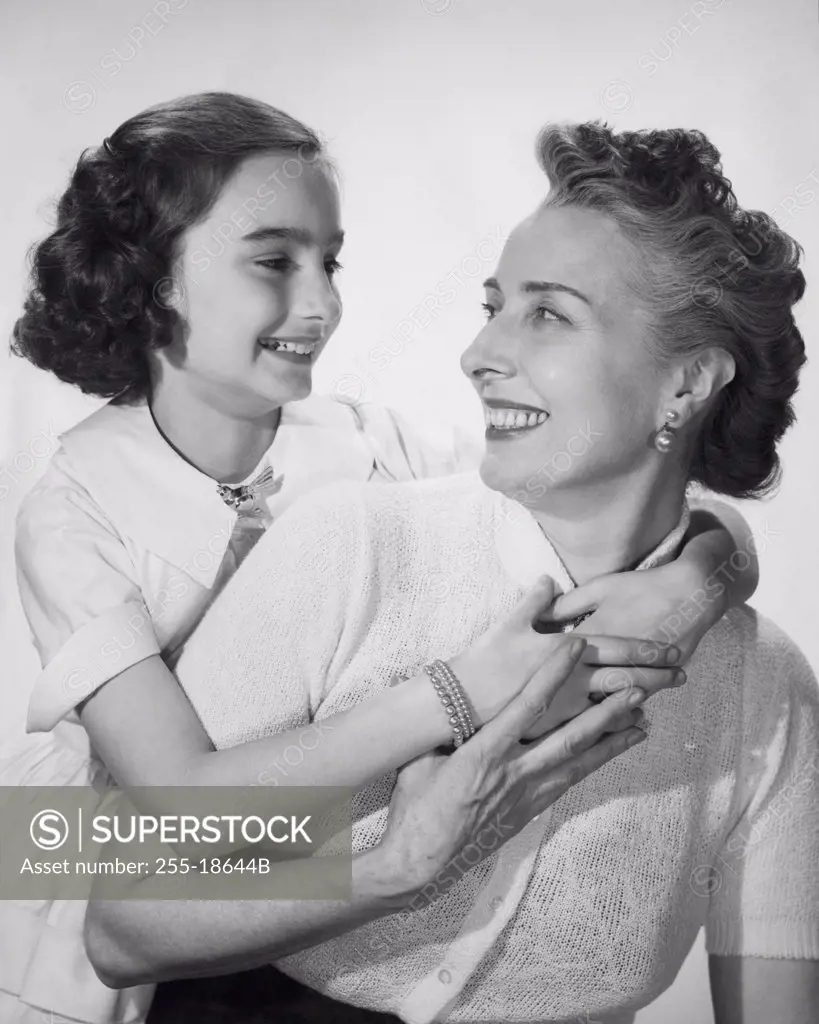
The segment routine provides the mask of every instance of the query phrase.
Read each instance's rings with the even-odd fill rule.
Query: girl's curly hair
[[[633,282],[637,298],[650,315],[660,363],[716,346],[732,354],[737,368],[733,380],[721,390],[700,430],[689,477],[714,491],[737,498],[758,497],[775,487],[781,471],[775,446],[795,418],[791,401],[806,354],[803,340],[794,320],[791,307],[804,295],[805,278],[798,266],[802,248],[764,212],[742,209],[722,171],[719,152],[701,132],[680,129],[615,133],[602,123],[547,125],[538,136],[537,157],[552,186],[546,203],[600,210],[616,221],[641,256],[640,279]]]
[[[109,398],[126,390],[146,395],[149,387],[148,351],[169,345],[179,315],[156,292],[170,280],[181,234],[208,214],[227,182],[247,157],[269,151],[287,152],[310,164],[324,153],[320,138],[302,123],[263,102],[230,93],[210,92],[188,96],[148,109],[125,122],[100,146],[82,153],[57,207],[57,228],[33,250],[30,292],[13,332],[12,351],[90,394]]]

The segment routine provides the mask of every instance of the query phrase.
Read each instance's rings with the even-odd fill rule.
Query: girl
[[[6,785],[106,783],[254,785],[292,740],[285,734],[216,752],[171,672],[184,644],[214,598],[267,526],[295,499],[321,484],[343,480],[406,480],[454,470],[458,459],[426,448],[389,412],[310,397],[312,367],[338,324],[341,308],[335,281],[342,238],[334,175],[314,132],[263,103],[228,94],[202,94],[153,108],[122,124],[102,146],[82,156],[58,207],[58,228],[36,250],[33,288],[15,330],[15,351],[86,392],[113,400],[62,437],[61,449],[19,512],[17,552],[21,597],[43,665],[29,704],[28,730],[52,732],[48,744],[24,747],[6,756],[1,779]],[[143,1019],[150,999],[149,987],[114,994],[100,984],[82,953],[81,902],[5,905],[0,962],[0,1017],[25,1021],[45,1010],[96,1024]],[[347,712],[311,764],[314,779],[359,787],[440,743],[443,714],[431,687],[399,686]],[[678,563],[638,582],[614,580],[601,595],[595,630],[605,634],[606,607],[621,613],[625,599],[637,609],[630,633],[647,635],[732,555],[735,540],[706,515],[702,517]],[[606,664],[628,663],[622,681],[650,692],[672,681],[674,648],[609,639],[589,648],[576,672],[585,693],[605,687]],[[479,724],[495,716],[531,676],[531,666],[506,674],[502,684],[467,650],[462,679]],[[751,570],[676,641],[687,655],[728,604],[744,600],[755,581]],[[400,713],[404,726],[399,744],[385,731],[383,745],[359,742]],[[504,659],[514,657],[512,633],[493,640]]]

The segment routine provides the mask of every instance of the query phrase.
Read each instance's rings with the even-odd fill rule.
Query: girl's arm
[[[80,715],[94,748],[120,786],[253,786],[267,784],[351,787],[357,790],[428,751],[452,741],[450,722],[436,693],[425,674],[406,679],[332,717],[304,723],[295,728],[216,750],[179,683],[157,654],[134,665],[102,686],[81,706]],[[530,626],[552,599],[552,583],[548,578],[532,589],[512,614],[492,628],[452,661],[476,712],[478,726],[494,717],[523,686],[535,669],[544,638]],[[674,671],[665,667],[675,654],[660,644],[617,638],[598,638],[586,656],[592,662],[632,664],[632,672],[640,674],[640,688],[650,691],[669,682]],[[207,627],[199,641],[199,663],[230,656],[230,650]],[[274,677],[287,660],[287,651],[277,652],[275,639],[266,643],[261,658],[270,678],[271,703],[275,701]],[[226,643],[242,649],[255,635],[253,621],[245,622],[239,635],[231,628]],[[227,591],[222,596],[244,620],[242,592]],[[258,552],[266,561],[254,571],[268,572],[270,552]],[[221,610],[230,619],[230,605]],[[267,720],[276,719],[272,707]]]
[[[676,561],[662,567],[638,572],[612,574],[592,581],[559,598],[553,608],[554,617],[560,621],[574,618],[585,611],[594,610],[594,614],[582,624],[580,632],[611,635],[639,635],[674,645],[682,650],[684,662],[688,660],[704,636],[729,609],[745,603],[755,591],[759,578],[759,566],[753,534],[746,520],[733,508],[723,503],[711,502],[692,505],[691,522],[684,547]]]
[[[740,512],[725,502],[703,501],[692,503],[690,525],[686,538],[686,543],[677,561],[691,569],[702,587],[713,591],[719,583],[725,587],[725,609],[745,604],[753,595],[759,583],[759,566],[754,535],[749,525]]]
[[[449,723],[432,686],[417,677],[390,688],[328,720],[302,726],[225,749],[216,750],[184,692],[160,656],[154,655],[126,670],[96,691],[80,709],[81,720],[96,751],[120,786],[252,786],[268,784],[361,787],[451,738]],[[298,760],[285,752],[293,747],[304,752]],[[385,723],[401,721],[401,729],[385,729]]]

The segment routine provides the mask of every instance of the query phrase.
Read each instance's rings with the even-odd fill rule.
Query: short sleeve
[[[482,446],[477,438],[472,438],[453,425],[439,427],[435,434],[411,425],[399,414],[393,410],[373,403],[360,403],[351,407],[363,433],[373,452],[376,469],[380,476],[389,481],[408,481],[472,471],[477,468],[481,458]]]
[[[59,467],[57,458],[22,504],[17,516],[15,549],[20,597],[43,668],[30,699],[27,731],[47,731],[110,678],[160,650],[125,545],[86,491]]]
[[[361,639],[355,624],[364,618],[356,612],[369,588],[361,490],[371,485],[347,483],[317,490],[297,501],[269,528],[233,576],[186,643],[175,666],[175,674],[216,748],[225,748],[307,724],[332,683],[334,668],[349,650],[356,650]]]
[[[800,959],[819,959],[819,688],[806,660],[786,637],[777,646],[777,656],[767,659],[768,678],[757,677],[756,694],[749,704],[751,714],[765,724],[746,735],[744,785],[746,807],[713,865],[706,931],[706,950],[713,955]]]

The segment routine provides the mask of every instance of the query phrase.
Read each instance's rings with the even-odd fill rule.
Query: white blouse
[[[74,708],[108,679],[149,656],[161,652],[171,666],[205,609],[236,567],[227,546],[238,515],[220,499],[214,481],[181,458],[160,435],[145,401],[130,406],[115,399],[67,432],[45,474],[23,502],[17,518],[16,557],[21,598],[43,666],[31,697],[27,726],[29,731],[50,730],[62,719],[77,720]],[[336,481],[403,480],[455,471],[466,449],[441,445],[438,449],[418,437],[391,411],[369,404],[352,407],[317,395],[284,407],[278,433],[266,458],[283,486],[265,500],[272,519],[299,497],[318,486]]]
[[[711,954],[819,960],[819,701],[815,679],[804,657],[783,632],[747,607],[732,610],[708,633],[687,666],[688,685],[654,696],[645,707],[649,738],[578,784],[502,849],[477,865],[466,849],[402,914],[385,918],[280,961],[279,968],[341,1000],[398,1015],[410,1024],[489,1021],[628,1021],[670,985],[703,925]],[[177,665],[177,675],[217,747],[229,746],[339,713],[434,659],[461,651],[510,609],[539,574],[550,573],[565,591],[573,583],[527,508],[486,488],[473,473],[450,478],[384,488],[347,486],[310,495],[265,536],[210,610]],[[369,848],[384,834],[394,774],[359,793],[354,802],[353,848]]]

